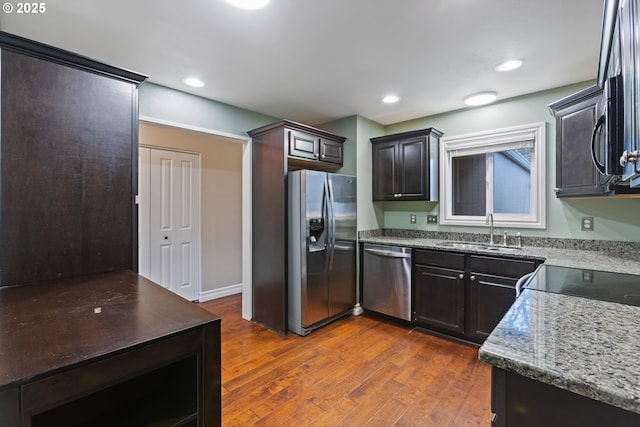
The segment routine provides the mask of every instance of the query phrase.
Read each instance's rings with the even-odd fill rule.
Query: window
[[[441,176],[440,183],[441,202],[440,207],[441,223],[453,225],[484,225],[488,213],[492,213],[496,226],[539,228],[545,228],[545,122],[471,134],[442,138],[443,148],[440,155]]]

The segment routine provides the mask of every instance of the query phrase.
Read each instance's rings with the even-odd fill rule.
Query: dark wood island
[[[0,419],[3,427],[64,425],[111,426],[219,426],[221,422],[220,349],[220,321],[218,317],[132,272],[127,271],[89,276],[38,284],[0,288]]]

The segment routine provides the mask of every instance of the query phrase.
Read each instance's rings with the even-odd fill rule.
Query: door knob
[[[463,278],[464,280],[464,274],[459,274],[458,279],[462,280]]]

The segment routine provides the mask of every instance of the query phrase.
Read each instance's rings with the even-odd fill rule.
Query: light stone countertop
[[[516,301],[479,350],[479,359],[500,368],[634,412],[640,413],[640,318],[640,307],[583,298],[535,290],[526,289]]]
[[[513,249],[502,252],[479,250],[461,250],[437,245],[447,239],[378,236],[376,237],[360,237],[359,242],[370,243],[445,251],[476,253],[484,255],[492,255],[506,257],[544,260],[545,264],[559,266],[622,273],[627,273],[640,275],[640,253],[620,253],[601,251],[584,250],[534,246],[524,246],[520,249]]]
[[[479,350],[480,360],[503,369],[640,414],[640,307],[526,289],[517,300]],[[359,242],[458,252],[466,252],[516,258],[530,258],[542,260],[548,265],[640,275],[640,254],[633,250],[625,252],[566,249],[553,247],[529,246],[503,253],[481,250],[470,251],[438,246],[444,239],[414,237],[370,236],[360,238]],[[640,289],[640,276],[637,283]]]

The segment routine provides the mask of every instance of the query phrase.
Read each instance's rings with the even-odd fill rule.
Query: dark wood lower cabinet
[[[486,339],[515,301],[515,284],[520,277],[535,270],[540,261],[533,260],[417,249],[414,254],[414,321],[417,326],[480,344]]]
[[[506,277],[487,275],[476,273],[470,276],[468,315],[467,318],[467,334],[476,341],[483,342],[497,325],[513,303],[515,299],[515,285],[517,279]]]
[[[464,333],[464,307],[465,303],[464,278],[464,271],[419,265],[415,267],[415,301],[415,322],[421,326],[447,332]]]
[[[640,415],[569,391],[528,378],[512,372],[493,367],[492,374],[492,391],[491,406],[493,414],[492,427],[603,427],[624,427],[640,425]]]

